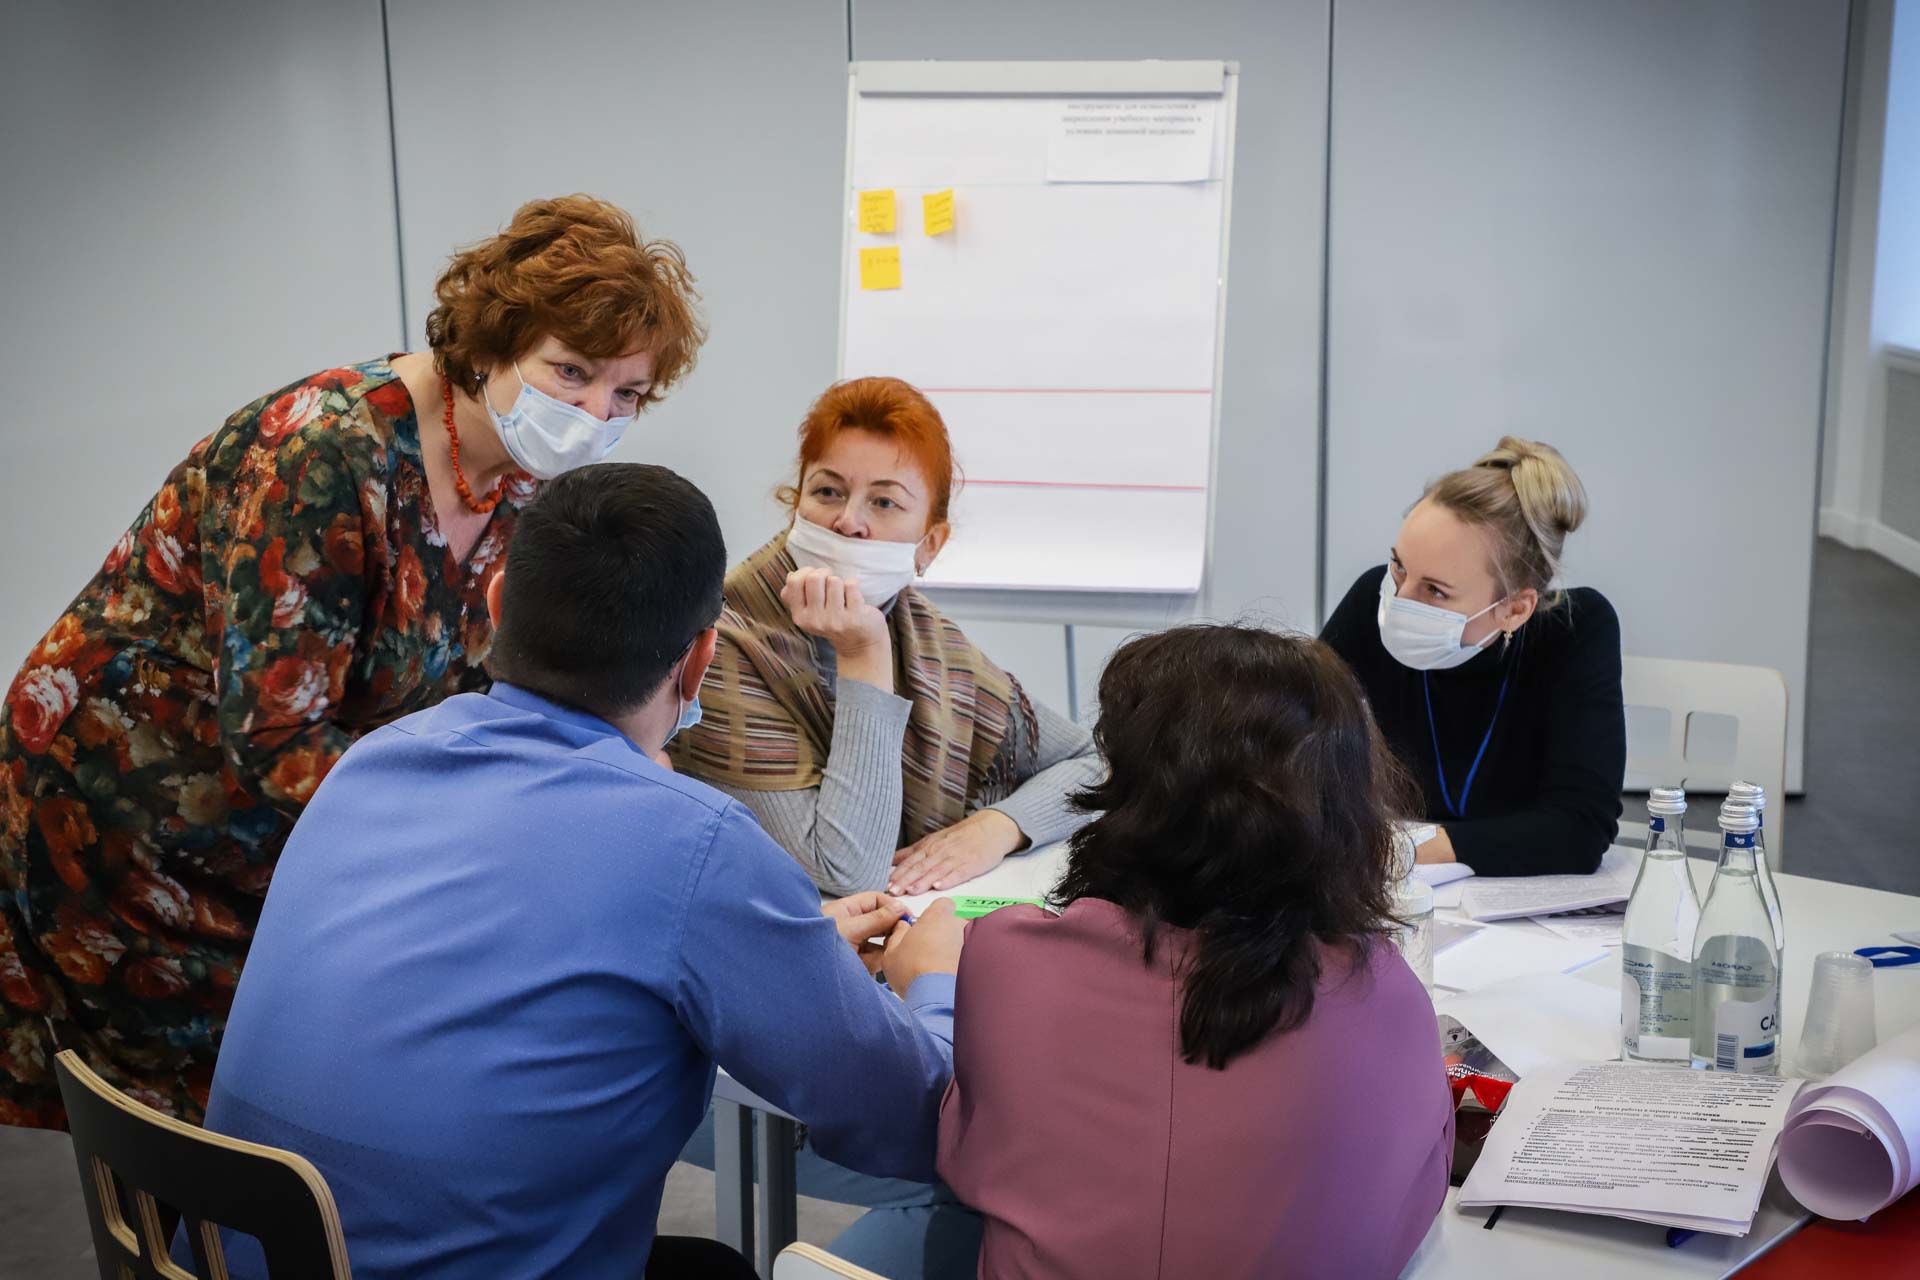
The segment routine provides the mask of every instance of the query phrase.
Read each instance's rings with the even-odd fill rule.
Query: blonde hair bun
[[[1495,568],[1507,591],[1529,586],[1544,593],[1558,575],[1565,538],[1581,526],[1587,514],[1587,495],[1579,476],[1552,445],[1507,435],[1470,467],[1451,472],[1430,484],[1424,496],[1473,524],[1492,527],[1500,543]]]
[[[1576,472],[1552,445],[1505,435],[1494,449],[1476,461],[1475,466],[1507,469],[1528,524],[1539,534],[1555,531],[1562,538],[1578,529],[1584,521],[1587,508],[1587,494]]]

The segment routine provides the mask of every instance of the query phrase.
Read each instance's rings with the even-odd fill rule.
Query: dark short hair
[[[1082,897],[1109,900],[1129,912],[1141,926],[1148,963],[1162,925],[1193,931],[1195,944],[1182,971],[1182,1056],[1217,1069],[1274,1033],[1294,1028],[1311,1013],[1321,972],[1321,944],[1346,949],[1358,965],[1362,947],[1391,924],[1392,819],[1413,812],[1411,785],[1380,737],[1357,680],[1333,650],[1312,637],[1236,625],[1190,625],[1132,639],[1115,653],[1100,680],[1096,740],[1110,767],[1107,778],[1073,797],[1075,808],[1098,815],[1072,839],[1066,876],[1053,896],[1060,905]]]
[[[695,637],[719,617],[727,554],[712,504],[699,488],[667,468],[648,464],[604,463],[573,470],[549,482],[518,518],[507,556],[501,615],[489,666],[495,678],[602,717],[626,713],[651,698]]]

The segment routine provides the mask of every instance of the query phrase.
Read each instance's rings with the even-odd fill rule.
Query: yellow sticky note
[[[858,230],[864,233],[893,233],[896,225],[896,210],[895,193],[893,189],[861,190],[858,199]]]
[[[860,249],[861,289],[866,290],[878,290],[897,289],[901,287],[901,275],[900,252],[898,246]]]
[[[955,206],[953,189],[922,195],[924,233],[928,236],[936,236],[953,230],[955,225]]]

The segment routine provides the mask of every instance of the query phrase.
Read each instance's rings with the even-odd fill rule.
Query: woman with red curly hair
[[[792,525],[728,574],[718,651],[702,688],[703,724],[674,740],[675,762],[682,770],[740,799],[833,897],[882,888],[905,894],[952,887],[988,870],[1012,852],[1064,838],[1078,824],[1065,799],[1099,773],[1088,731],[1037,703],[912,585],[947,544],[955,463],[944,421],[922,394],[898,378],[869,377],[836,384],[816,401],[801,427],[796,485],[780,493],[793,511]]]
[[[715,653],[699,692],[700,720],[674,737],[668,749],[677,768],[741,801],[830,898],[883,889],[903,894],[948,889],[990,869],[1012,852],[1064,839],[1086,820],[1068,807],[1068,795],[1094,784],[1104,772],[1089,732],[1034,700],[912,585],[946,545],[956,466],[944,421],[924,396],[899,378],[869,377],[836,384],[816,400],[801,426],[795,481],[779,493],[792,512],[791,525],[727,574]],[[953,1200],[942,1186],[870,1177],[829,1162],[808,1148],[797,1155],[801,1194],[880,1209],[917,1211]],[[906,1270],[885,1248],[893,1236],[887,1215],[869,1215],[834,1243],[836,1253],[893,1275]],[[681,1160],[713,1167],[711,1116],[686,1144]]]
[[[225,1018],[277,857],[296,818],[335,760],[364,732],[465,689],[484,688],[492,631],[484,595],[538,480],[603,458],[637,414],[689,369],[704,335],[684,258],[672,243],[642,240],[625,212],[583,195],[525,204],[502,233],[456,253],[438,283],[425,351],[329,369],[260,398],[193,447],[26,660],[0,710],[0,1124],[65,1127],[51,1059],[66,1047],[139,1101],[199,1123]]]

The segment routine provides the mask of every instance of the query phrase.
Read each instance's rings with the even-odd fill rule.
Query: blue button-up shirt
[[[830,1159],[876,1175],[932,1180],[938,1100],[950,1074],[953,979],[925,975],[901,1002],[875,983],[827,918],[807,877],[734,800],[656,765],[607,722],[500,683],[488,695],[464,694],[372,733],[347,752],[317,791],[284,848],[228,1022],[206,1118],[210,1129],[305,1154],[325,1176],[338,1203],[356,1278],[639,1274],[651,1245],[665,1174],[707,1108],[716,1065],[811,1126],[813,1146]],[[263,1274],[257,1248],[234,1256],[234,1275]]]

